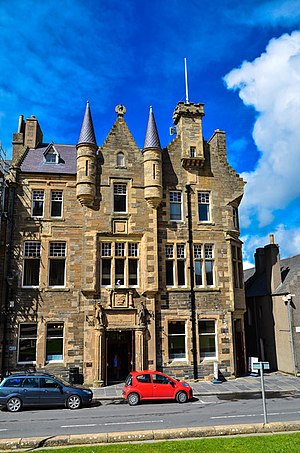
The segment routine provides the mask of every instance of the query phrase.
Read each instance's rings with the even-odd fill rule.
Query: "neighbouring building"
[[[126,109],[122,104],[116,107],[116,119],[104,143],[98,148],[89,105],[87,105],[77,146],[43,142],[43,135],[37,118],[19,119],[18,131],[13,135],[13,161],[7,181],[10,189],[10,228],[12,232],[9,276],[10,290],[6,298],[7,326],[4,344],[5,371],[33,366],[37,368],[63,374],[71,368],[79,370],[85,382],[100,386],[123,379],[131,369],[157,369],[179,377],[199,378],[212,375],[215,361],[225,376],[240,374],[245,371],[244,322],[245,305],[242,264],[242,245],[239,239],[238,208],[243,195],[244,182],[227,163],[225,132],[217,129],[207,142],[202,137],[203,104],[181,103],[176,106],[173,117],[176,136],[166,148],[162,150],[153,112],[150,110],[143,149],[139,149],[124,119]]]
[[[255,268],[244,271],[247,312],[245,316],[245,327],[247,351],[248,358],[254,357],[259,360],[269,362],[271,370],[277,370],[297,375],[300,361],[300,316],[299,312],[300,302],[300,254],[286,259],[280,259],[279,248],[274,242],[274,236],[270,234],[270,244],[256,250],[255,257]]]
[[[6,312],[4,303],[5,299],[6,288],[7,282],[6,278],[7,272],[7,268],[6,266],[7,262],[6,258],[9,251],[6,246],[7,242],[7,205],[6,201],[7,199],[6,195],[7,191],[5,178],[7,174],[9,166],[9,163],[6,159],[6,154],[0,141],[0,379],[1,377],[2,362],[3,354],[2,356],[3,339],[6,322],[5,321]]]

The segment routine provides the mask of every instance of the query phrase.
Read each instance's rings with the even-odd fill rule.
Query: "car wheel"
[[[73,395],[69,396],[66,402],[66,406],[68,409],[72,409],[72,410],[80,408],[81,404],[81,400],[79,396],[77,395]]]
[[[16,397],[12,397],[7,401],[6,406],[8,410],[8,411],[13,412],[17,412],[21,409],[22,405],[22,402],[20,398]]]
[[[139,404],[139,399],[140,401],[139,395],[136,393],[130,393],[128,396],[128,402],[130,406],[135,406]]]
[[[179,403],[183,403],[187,402],[188,398],[187,394],[183,391],[181,391],[176,394],[176,401]]]

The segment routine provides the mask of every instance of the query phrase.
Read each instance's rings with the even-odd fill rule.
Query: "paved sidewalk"
[[[247,376],[228,380],[219,384],[214,384],[210,381],[190,382],[195,396],[216,395],[241,395],[252,394],[261,392],[261,381],[260,376]],[[300,378],[288,375],[278,372],[272,372],[274,373],[264,374],[265,393],[300,393]],[[97,400],[122,399],[122,390],[123,384],[118,384],[100,388],[93,388],[94,398]]]

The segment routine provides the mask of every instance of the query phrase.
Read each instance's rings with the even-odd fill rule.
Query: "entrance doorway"
[[[124,381],[130,371],[134,369],[134,357],[135,353],[134,348],[134,342],[135,340],[134,331],[118,330],[116,331],[107,331],[106,342],[107,374],[106,372],[107,380],[107,384],[110,384]]]
[[[235,349],[236,357],[236,372],[237,376],[242,376],[244,375],[246,371],[245,367],[245,363],[244,344],[242,327],[242,323],[241,319],[237,319],[235,320],[234,321]]]

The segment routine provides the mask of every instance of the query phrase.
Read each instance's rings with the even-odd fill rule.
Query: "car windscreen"
[[[132,376],[133,375],[129,374],[126,379],[125,382],[125,384],[126,386],[130,386],[132,383]]]

